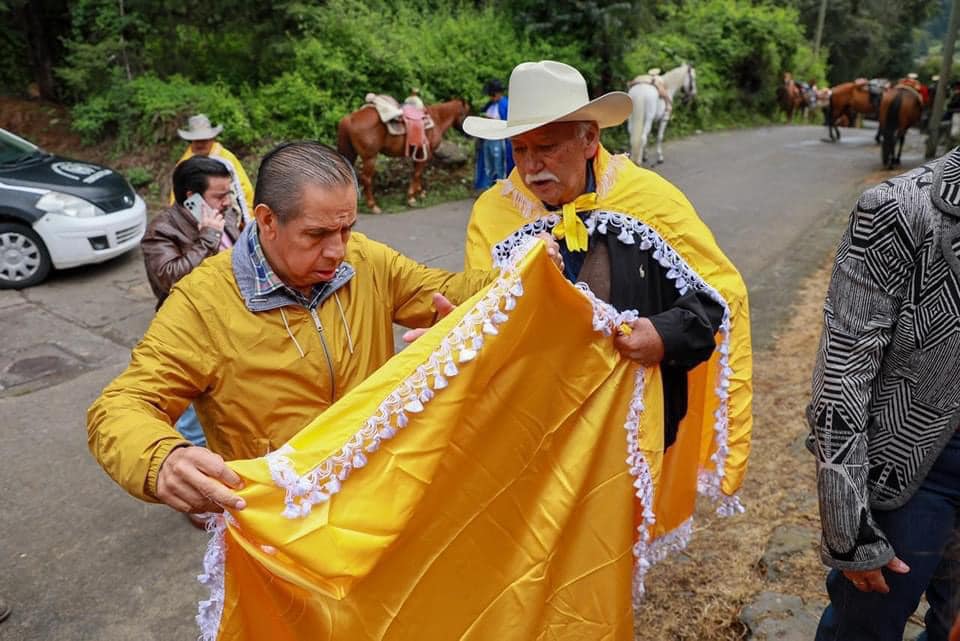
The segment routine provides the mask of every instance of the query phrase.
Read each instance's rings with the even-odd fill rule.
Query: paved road
[[[203,596],[194,579],[199,570],[206,537],[169,509],[139,503],[123,493],[97,468],[85,446],[84,411],[106,383],[123,369],[131,348],[149,324],[154,304],[145,280],[140,255],[133,253],[102,266],[57,274],[44,286],[21,292],[0,292],[0,587],[0,595],[14,606],[14,615],[0,626],[1,641],[108,641],[194,639],[195,602]],[[755,333],[760,343],[766,342],[785,313],[794,287],[829,254],[856,194],[866,180],[877,180],[880,151],[872,145],[872,132],[850,133],[837,146],[820,142],[823,130],[813,127],[774,127],[747,131],[701,135],[666,145],[667,163],[657,169],[685,191],[743,273],[751,290]],[[462,202],[396,215],[362,218],[359,229],[432,265],[456,269],[462,262],[462,239],[470,204]],[[905,167],[920,163],[919,155],[905,151]]]

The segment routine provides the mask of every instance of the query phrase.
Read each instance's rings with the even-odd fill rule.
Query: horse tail
[[[899,114],[903,97],[901,90],[897,90],[896,94],[888,108],[885,119],[884,125],[882,129],[882,134],[885,138],[889,137],[892,142],[896,136],[896,133],[899,126]]]
[[[642,144],[645,116],[644,99],[638,90],[635,95],[632,86],[630,93],[633,104],[633,108],[628,120],[628,130],[630,142],[631,159],[638,165],[642,164],[643,145]]]
[[[352,164],[357,159],[357,153],[352,143],[349,133],[348,120],[349,116],[345,116],[339,121],[337,131],[337,150],[342,155]]]
[[[898,89],[887,110],[881,127],[882,145],[882,154],[885,164],[892,157],[895,147],[899,125],[899,117],[903,96],[903,90]]]

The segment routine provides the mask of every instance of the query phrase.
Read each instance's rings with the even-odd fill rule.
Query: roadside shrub
[[[135,189],[141,188],[153,182],[154,177],[151,171],[143,167],[132,167],[124,172],[126,178]]]
[[[222,138],[226,143],[250,144],[261,136],[251,127],[244,102],[237,94],[223,84],[195,85],[182,76],[174,76],[166,80],[147,74],[126,82],[114,84],[107,92],[97,95],[77,105],[73,111],[75,129],[88,141],[110,134],[116,135],[120,147],[126,149],[139,144],[158,144],[177,139],[176,129],[183,126],[190,114],[206,113],[214,123],[223,123],[225,127]]]

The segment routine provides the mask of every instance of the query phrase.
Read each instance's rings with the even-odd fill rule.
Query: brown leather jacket
[[[199,230],[196,220],[190,212],[182,206],[175,204],[156,215],[149,224],[141,243],[147,276],[152,289],[158,300],[157,308],[164,301],[173,285],[200,264],[205,258],[215,255],[220,249],[222,233],[210,228]],[[235,209],[229,209],[225,215],[224,232],[234,243],[239,236],[238,217]]]

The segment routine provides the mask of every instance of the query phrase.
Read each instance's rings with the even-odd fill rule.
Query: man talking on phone
[[[232,207],[232,178],[228,169],[220,162],[203,156],[195,156],[178,164],[173,173],[174,204],[157,214],[150,223],[141,243],[147,275],[152,289],[158,300],[158,308],[166,298],[174,284],[189,273],[206,258],[232,246],[240,232],[237,213]]]
[[[157,300],[158,309],[166,298],[174,284],[193,270],[205,259],[233,245],[240,233],[238,212],[232,206],[232,177],[229,170],[219,161],[203,156],[194,156],[178,164],[173,173],[174,204],[157,214],[150,223],[141,243],[147,276]],[[184,411],[176,423],[177,430],[194,445],[205,446],[206,440],[192,403]],[[191,518],[191,522],[199,527],[203,524],[203,518]]]

